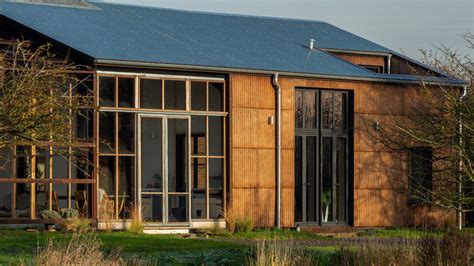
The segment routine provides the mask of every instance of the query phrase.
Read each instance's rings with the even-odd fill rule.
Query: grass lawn
[[[437,230],[433,229],[429,230],[422,230],[414,228],[390,228],[386,229],[369,229],[358,233],[358,237],[363,237],[386,238],[401,238],[414,239],[418,239],[425,236],[429,236],[439,238],[445,235],[448,232],[445,230]],[[474,237],[474,230],[471,228],[466,228],[462,230],[467,234],[472,234]]]
[[[237,263],[247,256],[250,249],[247,245],[225,241],[221,241],[210,239],[201,239],[183,238],[179,236],[159,235],[138,235],[125,232],[117,232],[109,233],[101,232],[97,234],[103,244],[103,251],[108,252],[114,249],[119,248],[124,257],[133,257],[159,256],[161,261],[172,263],[194,263],[198,264],[203,261],[210,262],[220,262],[232,264]],[[0,230],[0,265],[18,262],[20,258],[28,260],[33,258],[36,247],[42,247],[49,237],[59,241],[66,240],[71,237],[71,234],[40,232],[27,232],[23,230]]]
[[[334,239],[334,238],[318,235],[314,233],[308,232],[297,232],[296,230],[282,229],[256,229],[250,232],[240,232],[232,234],[225,232],[217,234],[212,237],[219,239],[240,240],[327,240],[329,241]]]

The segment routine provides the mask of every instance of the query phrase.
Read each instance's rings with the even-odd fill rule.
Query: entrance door
[[[351,133],[349,110],[349,92],[332,90],[296,89],[295,116],[295,200],[295,223],[305,225],[346,224],[348,220],[348,213],[349,199],[348,195],[349,173],[349,151],[348,146]]]
[[[189,180],[189,163],[190,154],[189,149],[190,145],[189,138],[190,123],[188,117],[161,116],[139,115],[139,161],[140,163],[138,168],[139,202],[142,220],[153,224],[169,226],[178,225],[189,224],[190,211]]]

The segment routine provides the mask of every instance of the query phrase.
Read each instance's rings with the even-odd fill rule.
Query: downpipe
[[[280,85],[278,81],[279,73],[275,73],[272,79],[272,83],[275,90],[276,98],[276,216],[275,221],[277,228],[281,229],[281,89]]]
[[[463,195],[462,177],[463,163],[462,156],[462,152],[461,150],[464,144],[463,143],[463,122],[462,117],[463,113],[461,111],[459,118],[459,150],[460,148],[459,155],[459,165],[458,186],[458,195],[459,199],[458,204],[458,214],[457,212],[458,228],[460,230],[462,230],[463,223],[462,222],[462,204],[461,200]],[[461,104],[463,100],[463,99],[467,94],[467,86],[463,86],[462,95],[461,93],[460,99]]]

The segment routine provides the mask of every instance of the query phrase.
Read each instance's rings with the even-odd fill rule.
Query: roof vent
[[[315,40],[313,39],[309,39],[309,43],[308,47],[310,50],[314,50],[315,48]]]

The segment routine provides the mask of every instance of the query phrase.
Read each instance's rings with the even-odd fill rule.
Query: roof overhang
[[[461,87],[466,85],[463,83],[458,83],[439,80],[428,80],[433,78],[427,78],[419,77],[419,79],[413,80],[400,79],[394,78],[390,79],[349,76],[327,75],[312,73],[305,73],[289,72],[274,70],[268,70],[248,69],[224,67],[177,64],[159,63],[135,61],[128,61],[109,59],[96,59],[95,62],[96,66],[132,67],[161,69],[174,70],[199,71],[203,71],[217,73],[235,73],[250,74],[273,75],[278,72],[280,76],[321,79],[356,81],[374,82],[379,83],[412,84],[439,85]]]

